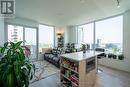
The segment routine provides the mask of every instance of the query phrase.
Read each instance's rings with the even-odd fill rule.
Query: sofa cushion
[[[58,48],[57,51],[58,54],[62,54],[63,52],[63,48]]]
[[[56,56],[52,54],[51,53],[48,57],[51,59]]]
[[[50,53],[46,53],[44,54],[45,60],[49,61],[50,62],[58,67],[59,67],[60,53],[61,55],[64,51],[63,48],[54,48],[53,51],[52,49]]]
[[[55,56],[52,54],[45,54],[45,57],[49,59],[51,59]]]
[[[58,57],[54,57],[53,60],[54,62],[58,62],[59,60],[59,58]]]
[[[50,53],[52,49],[53,48],[42,48],[42,52],[43,54],[46,53]]]
[[[57,49],[53,49],[52,52],[52,54],[56,55],[57,53]]]

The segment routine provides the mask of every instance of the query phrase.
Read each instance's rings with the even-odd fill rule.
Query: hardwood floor
[[[102,72],[97,74],[97,76],[96,83],[94,87],[130,87],[130,73],[118,70],[117,70],[110,68],[102,66],[99,67],[104,71]],[[51,76],[36,82],[29,85],[31,86],[28,87],[61,87],[60,84],[60,78],[59,74],[56,74]]]
[[[41,80],[33,83],[29,85],[31,86],[28,87],[61,87],[60,84],[60,78],[59,74],[54,74],[56,75],[53,75]]]
[[[100,66],[100,68],[104,71],[102,73],[98,73],[97,76],[97,78],[96,83],[94,87],[130,87],[130,73],[118,70],[113,69],[111,68]]]

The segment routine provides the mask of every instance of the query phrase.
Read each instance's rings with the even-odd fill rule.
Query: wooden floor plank
[[[102,66],[99,67],[104,71],[102,72],[97,74],[96,82],[94,87],[130,87],[130,73],[118,70],[117,70],[110,68]],[[29,85],[31,86],[28,87],[61,87],[60,82],[60,75],[58,74],[53,75],[51,76],[36,82]]]

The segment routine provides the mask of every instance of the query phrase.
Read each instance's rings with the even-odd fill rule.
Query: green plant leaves
[[[9,43],[7,41],[5,44],[4,42],[4,46],[6,49]]]
[[[3,47],[0,47],[0,53],[2,53],[2,58],[0,62],[0,86],[5,87],[28,87],[29,83],[29,79],[32,79],[35,72],[35,65],[29,63],[31,62],[27,61],[25,56],[24,51],[26,49],[22,48],[25,46],[21,46],[21,45],[23,41],[20,41],[16,43],[10,42],[6,42]]]
[[[2,54],[3,55],[4,55],[5,49],[5,47],[2,47],[0,51]]]
[[[14,74],[11,72],[7,74],[6,82],[6,86],[9,87],[14,87],[15,83],[14,85]]]
[[[11,62],[11,50],[10,48],[7,52],[8,62]]]
[[[15,43],[15,49],[19,48],[23,41],[18,41],[20,42]]]

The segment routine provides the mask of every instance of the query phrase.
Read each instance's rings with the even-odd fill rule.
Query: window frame
[[[36,59],[38,59],[38,52],[39,54],[38,49],[38,27],[34,27],[20,24],[10,23],[6,22],[8,23],[5,23],[5,42],[8,41],[8,25],[19,26],[23,27],[23,45],[25,45],[25,28],[32,28],[36,29]]]
[[[95,47],[96,41],[96,22],[97,22],[109,19],[117,17],[122,16],[122,24],[123,22],[123,17],[124,19],[123,14],[118,14],[120,15],[117,15],[105,18],[93,21],[83,24],[79,25],[77,25],[77,40],[78,44],[79,42],[78,43],[79,39],[78,36],[79,38],[79,33],[78,32],[79,26],[85,25],[93,23],[93,30],[94,28],[93,34],[94,36],[93,37],[94,43],[93,41],[94,47],[93,51],[94,49],[95,51],[96,45]],[[123,52],[123,23],[122,25],[122,54]]]
[[[121,45],[122,43],[122,47],[121,48],[123,53],[123,15],[118,15],[120,16],[116,16],[104,19],[100,20],[95,22],[95,48],[96,46],[96,42],[97,44],[96,37],[97,39],[96,35],[96,31],[97,31],[96,27],[96,23],[99,23],[103,21],[108,21],[110,18],[110,20],[118,17],[122,17],[122,22],[121,20],[122,24],[121,30],[122,28],[121,32],[122,30],[121,34],[122,33],[121,43],[122,41]]]
[[[94,47],[91,48],[93,51],[95,46],[95,40],[94,41],[95,37],[94,33],[95,31],[94,27],[95,23],[93,22],[91,22],[89,23],[77,26],[78,27],[77,32],[78,33],[77,38],[78,44],[81,43],[85,43],[84,38],[84,30],[86,29],[83,29],[82,25],[83,26],[87,26],[88,25],[90,27],[91,25],[93,30],[91,31],[93,31],[92,35],[92,39],[93,39],[92,43],[94,46]],[[82,33],[82,42],[79,42],[79,29],[81,29]],[[80,28],[81,26],[82,28]],[[87,44],[87,43],[86,42],[86,44]],[[90,29],[90,28],[89,28],[89,29]]]
[[[39,51],[39,32],[40,28],[39,30],[39,25],[43,25],[46,26],[54,28],[53,29],[53,49],[55,46],[55,34],[56,36],[55,31],[55,26],[43,24],[39,24],[38,27],[38,53]]]

